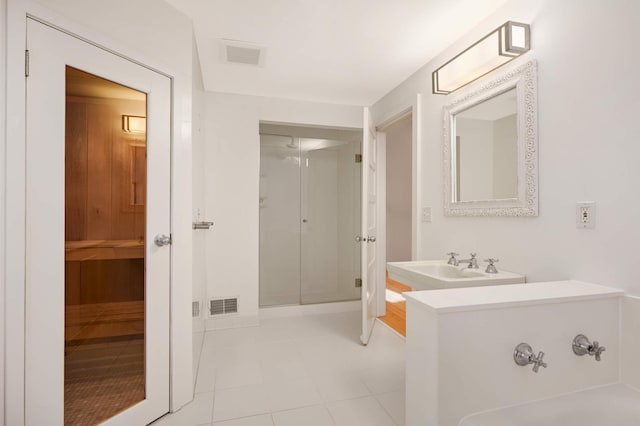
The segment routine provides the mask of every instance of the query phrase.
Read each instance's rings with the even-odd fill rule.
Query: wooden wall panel
[[[87,182],[87,139],[86,108],[84,104],[67,102],[66,107],[65,172],[65,239],[68,241],[81,240],[85,238],[85,234]]]
[[[123,240],[138,241],[145,238],[145,204],[132,203],[133,199],[144,200],[141,184],[146,184],[146,176],[140,176],[141,171],[146,175],[146,165],[144,157],[145,136],[125,133],[121,126],[122,114],[145,115],[145,102],[74,97],[69,96],[67,100],[66,112],[65,169],[65,237],[68,242],[94,240]],[[144,260],[137,255],[131,259],[67,261],[65,265],[66,279],[65,303],[71,305],[134,301],[144,300]],[[134,182],[138,186],[137,195],[133,192]]]
[[[66,241],[89,240],[144,240],[145,226],[146,169],[145,136],[127,133],[122,130],[122,114],[145,115],[145,103],[140,101],[67,97],[66,173]]]
[[[144,300],[144,259],[120,259],[118,260],[98,260],[71,262],[66,263],[71,264],[79,264],[80,278],[79,304],[88,304]]]
[[[113,118],[115,114],[109,106],[101,105],[87,104],[87,166],[89,171],[87,182],[88,187],[87,194],[87,228],[86,239],[92,240],[111,239],[112,210],[111,205],[112,199],[111,192],[112,170]]]
[[[76,305],[81,303],[81,262],[71,262],[67,261],[65,264],[65,305]]]

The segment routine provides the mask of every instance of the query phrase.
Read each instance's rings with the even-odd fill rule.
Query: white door
[[[362,258],[362,291],[361,295],[362,305],[362,331],[361,340],[364,345],[368,344],[369,340],[377,314],[377,289],[378,285],[377,250],[376,238],[377,234],[378,206],[377,198],[378,194],[377,149],[376,130],[371,118],[369,109],[364,107],[363,138],[362,165]]]
[[[27,37],[30,65],[27,79],[26,180],[26,290],[25,405],[26,425],[97,424],[140,425],[149,423],[169,411],[169,276],[170,254],[169,237],[154,244],[154,236],[170,233],[170,78],[37,21],[28,18]]]

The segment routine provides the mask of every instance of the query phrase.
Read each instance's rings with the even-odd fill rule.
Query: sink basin
[[[387,262],[387,268],[390,278],[411,287],[415,290],[426,290],[483,286],[525,283],[525,276],[510,272],[501,270],[496,274],[485,273],[483,268],[475,269],[470,269],[463,266],[452,266],[441,260],[427,260],[429,261]]]

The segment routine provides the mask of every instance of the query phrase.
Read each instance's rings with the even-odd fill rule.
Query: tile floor
[[[369,345],[365,347],[359,343],[360,327],[360,312],[295,317],[264,319],[259,327],[241,328],[206,332],[203,336],[194,336],[194,350],[202,342],[197,370],[194,401],[176,413],[168,415],[155,422],[153,426],[349,426],[404,425],[404,340],[383,324],[376,323]]]

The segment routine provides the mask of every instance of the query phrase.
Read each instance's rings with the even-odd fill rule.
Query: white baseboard
[[[275,307],[268,307],[260,308],[259,313],[259,319],[301,316],[323,314],[346,312],[357,311],[361,310],[361,303],[360,299],[355,301],[339,302],[325,303],[306,305],[279,306]]]
[[[205,320],[201,318],[193,318],[192,321],[192,332],[195,333],[201,332],[205,330]]]
[[[298,305],[271,307],[260,308],[258,315],[251,316],[237,315],[226,315],[215,318],[207,318],[204,320],[193,321],[194,332],[201,331],[203,326],[205,331],[228,329],[259,326],[261,319],[270,318],[289,317],[324,314],[347,312],[361,311],[361,301],[357,300],[356,301],[338,302],[303,305]]]
[[[216,330],[238,328],[258,326],[259,324],[259,316],[257,315],[250,316],[236,315],[225,315],[215,318],[207,318],[205,321],[205,328],[207,331]]]

